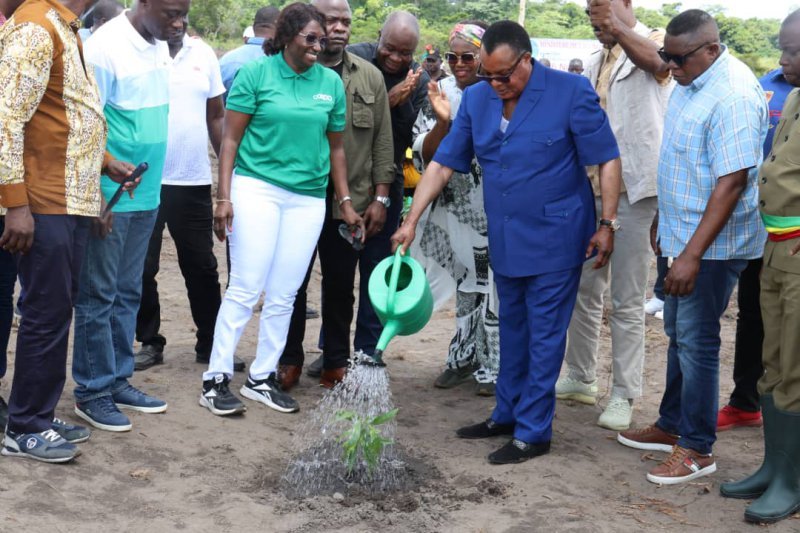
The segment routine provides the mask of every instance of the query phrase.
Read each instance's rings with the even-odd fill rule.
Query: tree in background
[[[463,19],[480,19],[490,23],[504,19],[517,20],[519,5],[517,0],[351,0],[354,21],[351,42],[374,41],[387,14],[396,8],[413,12],[420,19],[421,33],[421,44],[432,44],[442,47],[446,46],[449,33],[455,23]],[[722,41],[758,75],[777,67],[779,54],[777,44],[780,20],[750,19],[744,20],[726,15],[724,4],[718,3],[707,8],[714,14],[719,24]],[[250,24],[256,10],[267,5],[280,7],[288,2],[277,0],[198,0],[193,3],[189,18],[193,28],[221,51],[240,45],[242,30]],[[582,6],[565,0],[530,0],[526,11],[525,28],[533,37],[545,38],[593,39],[594,35]],[[681,2],[666,2],[659,11],[636,7],[636,16],[647,26],[664,28],[671,19],[683,10]]]

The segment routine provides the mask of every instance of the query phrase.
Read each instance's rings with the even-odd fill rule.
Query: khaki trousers
[[[778,243],[768,242],[765,249],[763,270],[761,276],[761,307],[764,330],[763,358],[764,374],[758,385],[760,394],[772,394],[777,408],[784,411],[800,413],[800,253],[794,257],[789,255],[791,248],[799,243],[797,239]]]
[[[602,269],[593,270],[594,258],[584,263],[578,296],[568,332],[568,345],[565,358],[570,374],[575,378],[586,382],[595,381],[604,294],[610,283],[611,309],[608,318],[611,331],[613,384],[612,395],[630,399],[641,397],[644,356],[644,333],[645,319],[644,306],[650,262],[652,253],[649,242],[649,230],[657,208],[657,199],[653,197],[640,200],[631,206],[626,193],[620,195],[618,211],[618,220],[622,228],[615,233],[614,250],[608,265]],[[597,213],[601,213],[600,199],[597,199]]]

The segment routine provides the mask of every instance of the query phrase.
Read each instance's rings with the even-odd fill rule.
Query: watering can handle
[[[387,314],[391,315],[394,311],[394,307],[401,266],[403,257],[402,254],[402,247],[398,247],[394,259],[387,296]]]

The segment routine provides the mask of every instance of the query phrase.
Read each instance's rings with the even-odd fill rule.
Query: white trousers
[[[256,380],[264,379],[275,370],[285,345],[295,298],[302,283],[321,231],[325,214],[325,199],[296,194],[254,178],[233,175],[231,197],[234,208],[232,231],[228,234],[231,265],[229,286],[224,296],[217,318],[209,367],[202,377],[205,381],[221,374],[233,376],[233,357],[242,333],[261,294],[264,293],[264,303],[260,318],[256,357],[250,368],[250,376]]]
[[[645,328],[644,302],[652,253],[649,242],[649,229],[657,208],[657,198],[644,198],[631,206],[626,193],[622,193],[619,200],[618,216],[622,228],[615,233],[614,250],[608,266],[597,270],[592,269],[596,258],[589,259],[583,267],[578,296],[568,331],[568,345],[565,359],[571,376],[586,382],[593,381],[596,377],[598,346],[603,310],[603,297],[610,282],[611,308],[608,319],[611,332],[612,364],[613,383],[612,396],[633,399],[641,396],[645,346],[644,338]],[[597,199],[597,213],[601,212],[601,204]]]

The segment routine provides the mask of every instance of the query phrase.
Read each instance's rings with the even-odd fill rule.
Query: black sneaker
[[[155,344],[147,344],[142,346],[138,353],[134,354],[134,371],[140,371],[145,370],[151,367],[159,364],[163,364],[164,359],[163,352],[163,346]]]
[[[219,374],[213,379],[203,381],[203,391],[200,396],[199,400],[199,404],[207,408],[214,414],[220,416],[224,416],[245,413],[246,407],[229,389],[229,378],[223,374]]]
[[[549,453],[550,449],[550,441],[539,443],[527,443],[518,439],[514,438],[498,450],[488,455],[488,461],[492,464],[511,464],[520,463],[541,455]]]
[[[242,359],[235,355],[234,354],[234,359],[233,370],[236,372],[241,372],[245,370],[245,363]],[[204,354],[196,353],[196,363],[204,364],[208,364],[210,361],[210,354]]]
[[[506,435],[513,435],[515,424],[498,424],[490,418],[483,422],[469,426],[460,428],[455,432],[459,438],[468,439],[480,439]]]
[[[260,402],[277,411],[285,413],[295,412],[299,410],[299,405],[290,395],[282,391],[275,372],[272,372],[266,379],[260,380],[253,380],[249,375],[245,385],[242,386],[240,393],[245,397],[252,400]]]

